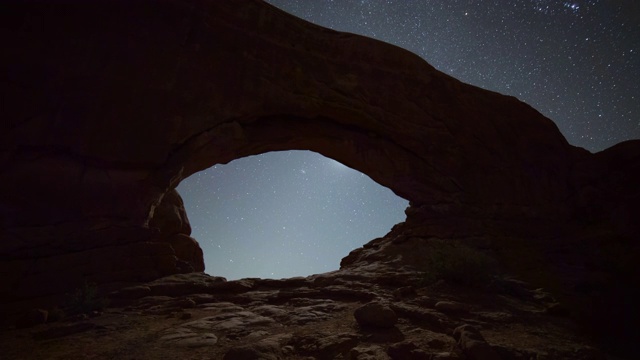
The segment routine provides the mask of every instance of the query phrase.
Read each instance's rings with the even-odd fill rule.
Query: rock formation
[[[400,261],[396,266],[411,265],[410,255],[429,239],[458,239],[497,253],[507,270],[551,286],[568,299],[589,308],[615,307],[625,287],[609,281],[626,273],[620,284],[635,277],[639,228],[640,141],[629,141],[597,154],[569,145],[552,121],[515,98],[470,86],[438,71],[417,56],[402,49],[364,37],[327,30],[294,17],[257,0],[227,1],[201,0],[93,1],[89,3],[61,0],[55,4],[23,0],[4,5],[0,12],[3,67],[0,151],[0,271],[4,285],[0,290],[0,302],[5,310],[50,302],[87,280],[100,284],[103,292],[173,274],[203,270],[202,253],[190,230],[176,187],[181,180],[198,171],[245,156],[277,150],[307,149],[326,155],[364,173],[411,202],[406,222],[395,227],[389,235],[353,252],[343,262],[343,267],[358,267],[374,262]],[[603,304],[581,300],[605,293]],[[622,257],[625,262],[615,267],[610,262]],[[636,313],[621,315],[631,323]]]

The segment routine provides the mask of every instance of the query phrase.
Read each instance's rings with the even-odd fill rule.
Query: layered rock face
[[[169,274],[203,270],[202,252],[193,238],[176,187],[181,180],[200,170],[242,157],[276,150],[306,149],[321,153],[362,172],[411,202],[406,222],[395,228],[382,244],[359,250],[345,259],[344,267],[397,258],[395,244],[415,244],[426,238],[466,239],[492,249],[509,249],[509,245],[576,246],[596,228],[598,240],[613,238],[624,245],[637,238],[639,142],[629,142],[595,155],[569,145],[551,121],[517,99],[467,85],[440,72],[412,53],[379,41],[325,29],[295,18],[258,0],[228,1],[159,0],[155,1],[101,1],[83,2],[61,1],[54,5],[28,1],[6,5],[1,13],[2,65],[3,130],[0,134],[0,273],[5,281],[0,296],[4,305],[57,297],[87,279],[111,289]]]

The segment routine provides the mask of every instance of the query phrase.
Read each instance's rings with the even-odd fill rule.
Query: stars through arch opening
[[[367,176],[336,161],[309,151],[286,151],[267,153],[235,160],[225,165],[217,165],[193,175],[181,182],[177,189],[182,196],[193,231],[192,235],[203,249],[206,273],[217,276],[225,276],[228,280],[248,277],[275,278],[303,276],[337,270],[341,259],[354,249],[377,237],[383,236],[397,223],[404,221],[407,201],[397,196],[390,190],[376,183]]]

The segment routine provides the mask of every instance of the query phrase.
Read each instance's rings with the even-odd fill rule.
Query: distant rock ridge
[[[502,252],[509,269],[531,277],[539,265],[557,270],[554,281],[570,300],[582,298],[570,287],[585,284],[618,297],[622,288],[593,284],[593,272],[615,274],[598,255],[612,242],[623,256],[637,255],[639,228],[640,141],[627,141],[597,154],[569,145],[553,122],[517,99],[468,85],[440,72],[411,52],[376,40],[329,30],[303,21],[258,0],[220,1],[170,0],[77,2],[60,0],[52,4],[24,0],[2,6],[0,32],[4,47],[0,63],[3,69],[0,150],[0,272],[5,284],[0,290],[0,302],[5,309],[54,301],[86,280],[97,282],[106,291],[172,274],[203,270],[202,250],[191,236],[187,216],[175,188],[181,180],[209,166],[268,151],[302,149],[315,151],[358,170],[410,201],[406,220],[385,236],[345,257],[343,267],[398,260],[398,254],[431,238],[464,240],[476,246]],[[533,248],[541,249],[539,261],[523,266],[514,258]]]

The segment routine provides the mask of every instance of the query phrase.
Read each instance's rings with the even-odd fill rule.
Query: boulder
[[[370,302],[356,309],[354,313],[354,316],[359,325],[364,327],[385,328],[389,328],[394,326],[398,319],[396,313],[389,307],[378,302]]]

